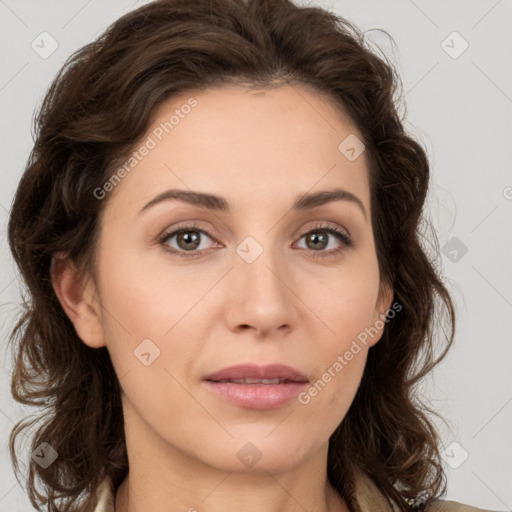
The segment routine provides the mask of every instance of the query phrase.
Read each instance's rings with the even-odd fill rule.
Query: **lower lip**
[[[295,399],[307,385],[307,383],[283,383],[274,385],[260,384],[248,384],[224,383],[209,381],[204,381],[209,389],[225,400],[233,403],[237,406],[254,409],[275,409],[281,407]]]

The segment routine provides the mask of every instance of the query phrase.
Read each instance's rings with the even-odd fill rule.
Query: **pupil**
[[[313,245],[312,248],[325,248],[327,244],[327,238],[325,234],[321,234],[319,235],[315,233],[313,233],[309,235],[308,243],[313,241]],[[320,241],[320,244],[316,243]]]
[[[199,247],[199,233],[196,231],[189,231],[178,234],[178,243],[182,248],[186,250],[190,250]],[[183,247],[181,244],[182,240],[185,244]]]

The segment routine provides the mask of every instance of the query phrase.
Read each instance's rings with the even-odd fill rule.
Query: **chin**
[[[207,461],[203,451],[201,459],[207,464],[226,472],[251,474],[260,473],[279,473],[291,470],[306,460],[313,450],[312,446],[304,446],[304,438],[294,443],[290,443],[290,438],[282,435],[271,439],[274,434],[268,435],[271,430],[265,429],[264,435],[260,432],[245,436],[237,436],[226,443],[221,443],[217,445],[221,451],[210,452]]]

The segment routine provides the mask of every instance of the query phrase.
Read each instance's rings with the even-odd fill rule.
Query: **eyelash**
[[[328,233],[336,237],[342,244],[339,248],[328,251],[317,251],[311,250],[312,256],[324,258],[335,257],[354,245],[348,233],[332,226],[326,226],[319,224],[302,235],[300,239],[312,233],[319,232],[323,232]],[[158,241],[164,251],[174,256],[175,255],[181,258],[194,258],[201,257],[203,252],[209,250],[197,251],[193,251],[189,253],[171,248],[164,243],[174,236],[184,232],[195,231],[204,234],[213,240],[215,239],[206,231],[195,224],[191,224],[183,227],[180,227],[171,231],[163,233],[159,238]]]

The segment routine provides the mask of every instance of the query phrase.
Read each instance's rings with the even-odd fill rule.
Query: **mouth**
[[[247,378],[243,379],[236,379],[220,380],[206,379],[211,382],[224,383],[244,384],[251,385],[257,384],[270,385],[274,385],[286,383],[286,384],[290,383],[299,382],[291,380],[282,378],[268,379],[264,379]]]
[[[264,366],[259,366],[252,364],[247,364],[226,368],[205,377],[204,382],[208,390],[212,391],[221,400],[227,401],[239,407],[254,409],[274,409],[282,407],[291,401],[306,387],[309,382],[308,378],[297,370],[286,365],[276,364]]]
[[[216,382],[231,382],[239,384],[263,384],[272,385],[291,382],[300,383],[305,383],[309,382],[306,376],[296,369],[286,365],[280,364],[273,364],[261,366],[254,364],[244,364],[227,367],[205,377],[205,380]]]

